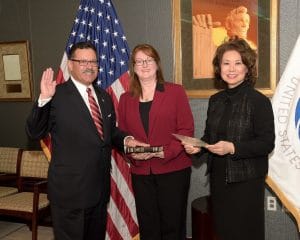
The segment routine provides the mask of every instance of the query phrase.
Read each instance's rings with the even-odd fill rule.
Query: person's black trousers
[[[137,213],[140,231],[141,240],[186,240],[186,217],[188,193],[190,184],[191,168],[187,168],[182,170],[164,174],[138,175],[132,174],[133,187],[136,201]]]
[[[51,213],[52,217],[55,240],[104,240],[106,232],[107,204],[101,203],[93,207],[85,209],[70,209],[62,208],[56,205],[51,204]]]

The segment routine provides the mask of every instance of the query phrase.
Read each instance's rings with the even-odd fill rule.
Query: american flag
[[[67,54],[73,44],[77,42],[86,41],[91,41],[95,45],[98,55],[99,68],[98,79],[96,80],[97,86],[106,90],[111,95],[116,109],[121,94],[128,89],[128,83],[129,77],[128,72],[129,48],[123,31],[117,15],[111,0],[81,0],[65,50],[56,81],[59,83],[69,80],[69,74],[67,68]],[[117,152],[113,149],[112,160],[111,183],[111,193],[110,202],[108,208],[108,215],[106,239],[119,240],[139,239],[139,233],[134,200],[129,169],[128,165]],[[42,147],[48,157],[51,152],[51,140],[48,138],[42,140]]]

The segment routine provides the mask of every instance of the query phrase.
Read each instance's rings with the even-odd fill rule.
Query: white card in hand
[[[206,147],[207,143],[203,141],[202,140],[197,138],[193,138],[191,137],[178,134],[171,134],[174,136],[179,140],[187,144],[189,144],[195,147]]]

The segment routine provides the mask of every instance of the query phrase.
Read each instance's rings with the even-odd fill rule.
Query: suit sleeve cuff
[[[38,102],[38,107],[42,107],[46,105],[52,98],[51,97],[46,99],[41,99],[41,97],[39,97]]]
[[[125,154],[126,152],[126,148],[127,148],[125,144],[127,140],[127,139],[131,139],[134,140],[134,137],[132,136],[126,136],[123,141],[124,149]]]

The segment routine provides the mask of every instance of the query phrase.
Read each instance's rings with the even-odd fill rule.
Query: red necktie
[[[98,104],[96,102],[93,96],[90,88],[87,88],[88,98],[89,104],[91,109],[91,113],[92,117],[97,129],[99,134],[101,138],[102,140],[103,138],[103,122],[101,114],[99,110]]]

